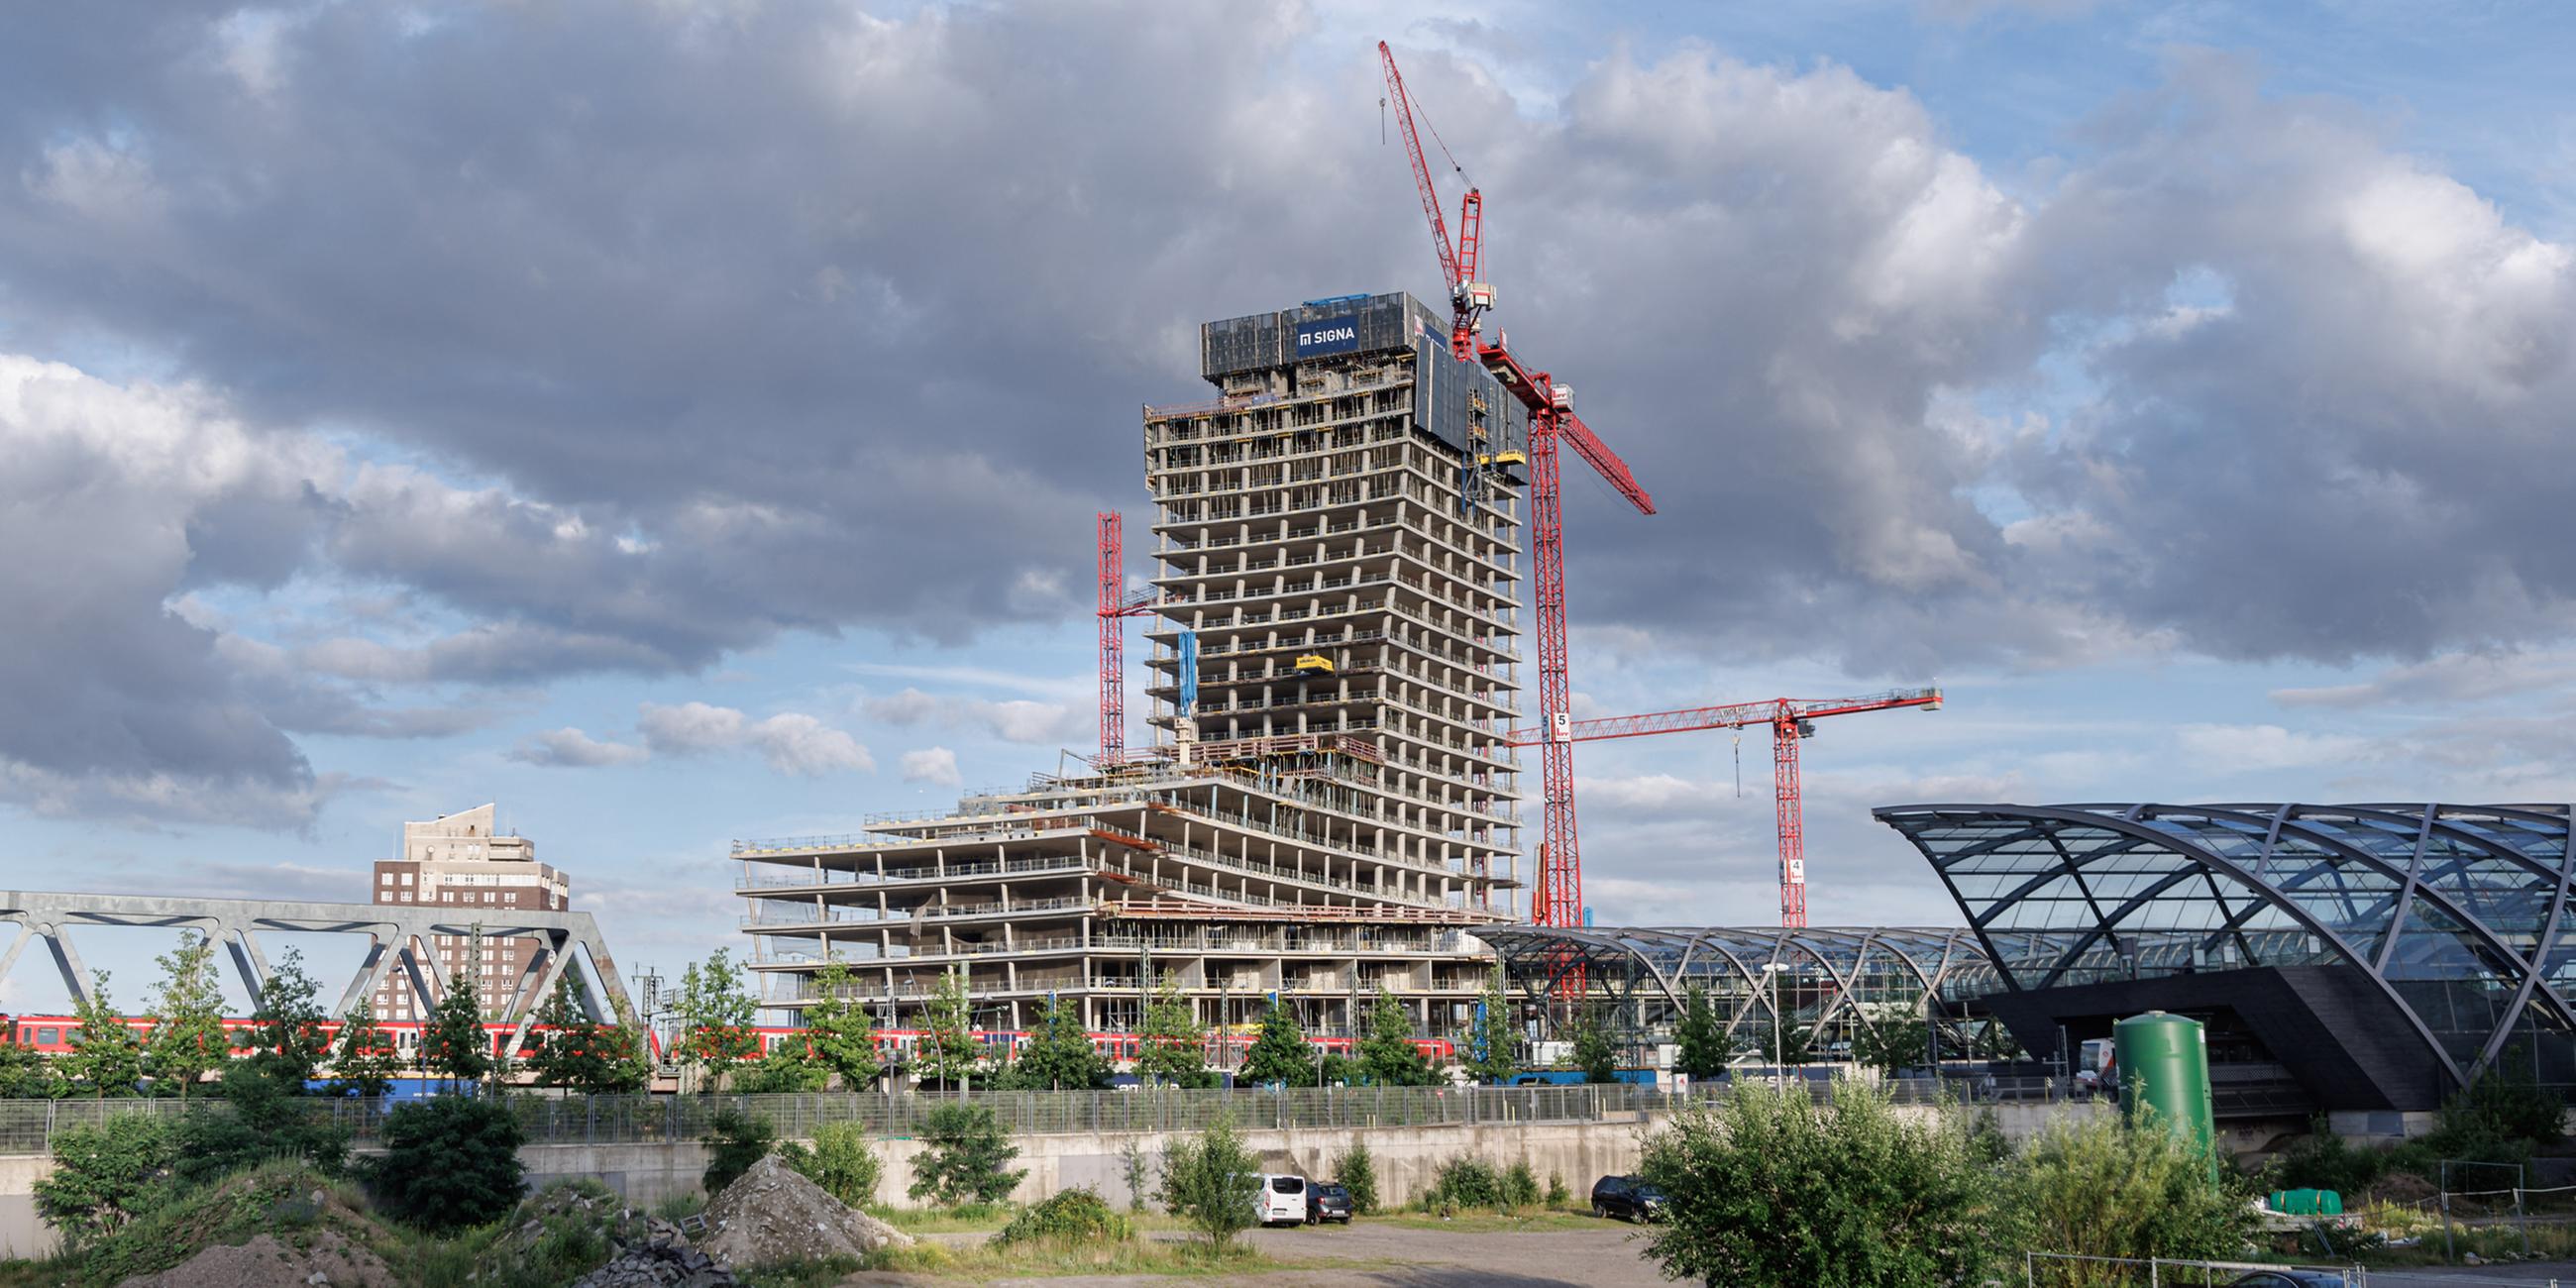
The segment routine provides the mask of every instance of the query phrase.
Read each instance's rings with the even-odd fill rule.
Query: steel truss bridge
[[[335,1022],[373,992],[391,970],[401,971],[417,997],[435,999],[444,993],[427,948],[437,935],[536,940],[537,948],[523,966],[504,1014],[516,1019],[503,1051],[513,1057],[520,1051],[540,1005],[578,955],[587,956],[605,999],[586,988],[579,991],[590,1019],[597,1022],[630,1022],[637,1015],[591,914],[502,908],[229,899],[77,892],[0,891],[0,923],[18,927],[0,958],[0,980],[4,982],[30,944],[43,942],[73,999],[91,1001],[90,974],[68,932],[84,927],[198,930],[224,949],[254,1006],[262,997],[272,973],[260,941],[261,933],[366,935],[368,948],[328,1013]]]

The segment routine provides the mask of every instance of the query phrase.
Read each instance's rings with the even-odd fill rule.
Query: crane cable
[[[1403,92],[1408,110],[1430,135],[1455,173],[1472,188],[1476,186],[1449,150],[1425,111],[1420,108],[1418,100],[1411,95],[1409,86],[1404,86]],[[1385,101],[1382,95],[1381,101],[1382,109]]]

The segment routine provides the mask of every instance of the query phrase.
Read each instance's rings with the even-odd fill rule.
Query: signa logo
[[[1346,324],[1322,329],[1299,332],[1297,342],[1301,347],[1357,339],[1355,326]]]

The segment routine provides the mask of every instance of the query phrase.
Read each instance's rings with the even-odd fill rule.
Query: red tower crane
[[[1826,700],[1779,699],[1573,722],[1556,741],[1591,741],[1713,729],[1739,729],[1768,724],[1774,737],[1775,806],[1780,872],[1781,926],[1795,928],[1807,926],[1798,742],[1813,735],[1816,718],[1907,708],[1939,710],[1943,701],[1940,688],[1896,690],[1862,697]],[[1546,738],[1548,726],[1515,730],[1508,738],[1513,745],[1534,745]]]
[[[1529,411],[1528,468],[1541,728],[1570,730],[1570,691],[1562,536],[1560,446],[1569,445],[1643,515],[1656,513],[1651,497],[1636,481],[1625,463],[1574,414],[1572,388],[1528,369],[1501,344],[1484,345],[1477,338],[1482,315],[1493,306],[1492,286],[1476,279],[1481,266],[1481,192],[1471,185],[1461,202],[1459,239],[1453,246],[1416,128],[1413,105],[1388,44],[1379,42],[1385,80],[1453,304],[1453,355],[1485,365]],[[1571,736],[1556,736],[1540,742],[1543,804],[1537,892],[1531,918],[1538,925],[1579,926],[1583,903],[1571,757]],[[1431,135],[1462,180],[1466,177],[1434,130]]]
[[[1123,649],[1126,617],[1149,615],[1160,594],[1154,587],[1130,594],[1126,591],[1123,560],[1122,515],[1115,511],[1098,513],[1098,583],[1100,752],[1094,763],[1106,770],[1125,760],[1124,662]]]

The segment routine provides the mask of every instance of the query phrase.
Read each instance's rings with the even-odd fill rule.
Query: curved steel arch
[[[1967,929],[1954,927],[1817,928],[1558,928],[1515,925],[1480,928],[1477,932],[1510,965],[1518,989],[1532,1002],[1552,1001],[1570,960],[1581,960],[1590,982],[1615,997],[1658,1002],[1678,1014],[1690,986],[1706,982],[1712,998],[1722,1003],[1723,1035],[1734,1041],[1747,1026],[1779,1021],[1827,1029],[1879,999],[1869,981],[1876,974],[1903,977],[1908,1000],[1945,1004],[1943,986],[1965,970],[1995,968]],[[1810,982],[1790,988],[1787,1004],[1768,980],[1776,971]],[[1803,1014],[1793,999],[1798,991],[1826,994],[1813,1014]],[[2009,932],[2018,945],[2035,939]],[[1625,994],[1612,984],[1612,977],[1629,986]]]
[[[2039,987],[2052,986],[2097,949],[2145,933],[2191,933],[2207,948],[2233,937],[2252,961],[2262,956],[2244,925],[2268,907],[2368,976],[2457,1081],[2493,1064],[2515,1027],[2540,1011],[2576,1033],[2576,1007],[2542,972],[2562,944],[2575,855],[2568,845],[2569,812],[2564,806],[2230,804],[2226,805],[2103,804],[2042,806],[1960,804],[1897,806],[1872,811],[1922,851],[1984,945],[2005,988],[2022,991],[2032,960],[2002,953],[1994,939],[2012,910],[2060,881],[2074,881],[2090,920],[2038,971]],[[2465,1070],[2398,988],[2388,970],[2409,931],[2445,936],[2512,995]],[[2107,909],[2081,876],[2088,863],[2150,847],[2181,866],[2155,873]],[[2491,910],[2510,898],[2535,900],[2538,926],[2522,949],[2523,928],[2489,923],[2475,894],[2489,860],[2523,879],[2497,888]],[[2309,905],[2301,890],[2312,878],[2359,870],[2389,884],[2360,904],[2346,897],[2343,917]],[[2139,927],[2131,921],[2151,909],[2190,903],[2172,894],[2198,880],[2210,884],[2209,899],[2227,914],[2199,927]],[[2294,839],[2311,863],[2293,878],[2270,875],[2283,843]],[[2138,844],[2100,845],[2076,854],[2060,838],[2075,829],[2130,838]],[[1977,871],[2008,888],[1972,897],[1960,884],[1961,871],[1981,860]],[[2259,838],[2259,852],[2250,861],[2230,856],[2214,844],[2223,837],[2239,844]],[[2048,842],[2045,856],[2010,849],[2035,840]],[[2424,923],[2414,915],[2419,903],[2450,924]],[[2220,881],[2248,897],[2240,910],[2220,889]],[[2049,907],[2071,907],[2077,900],[2051,897]],[[2365,845],[2371,836],[2397,838],[2393,844]],[[2374,952],[2359,951],[2360,936],[2370,936]]]

